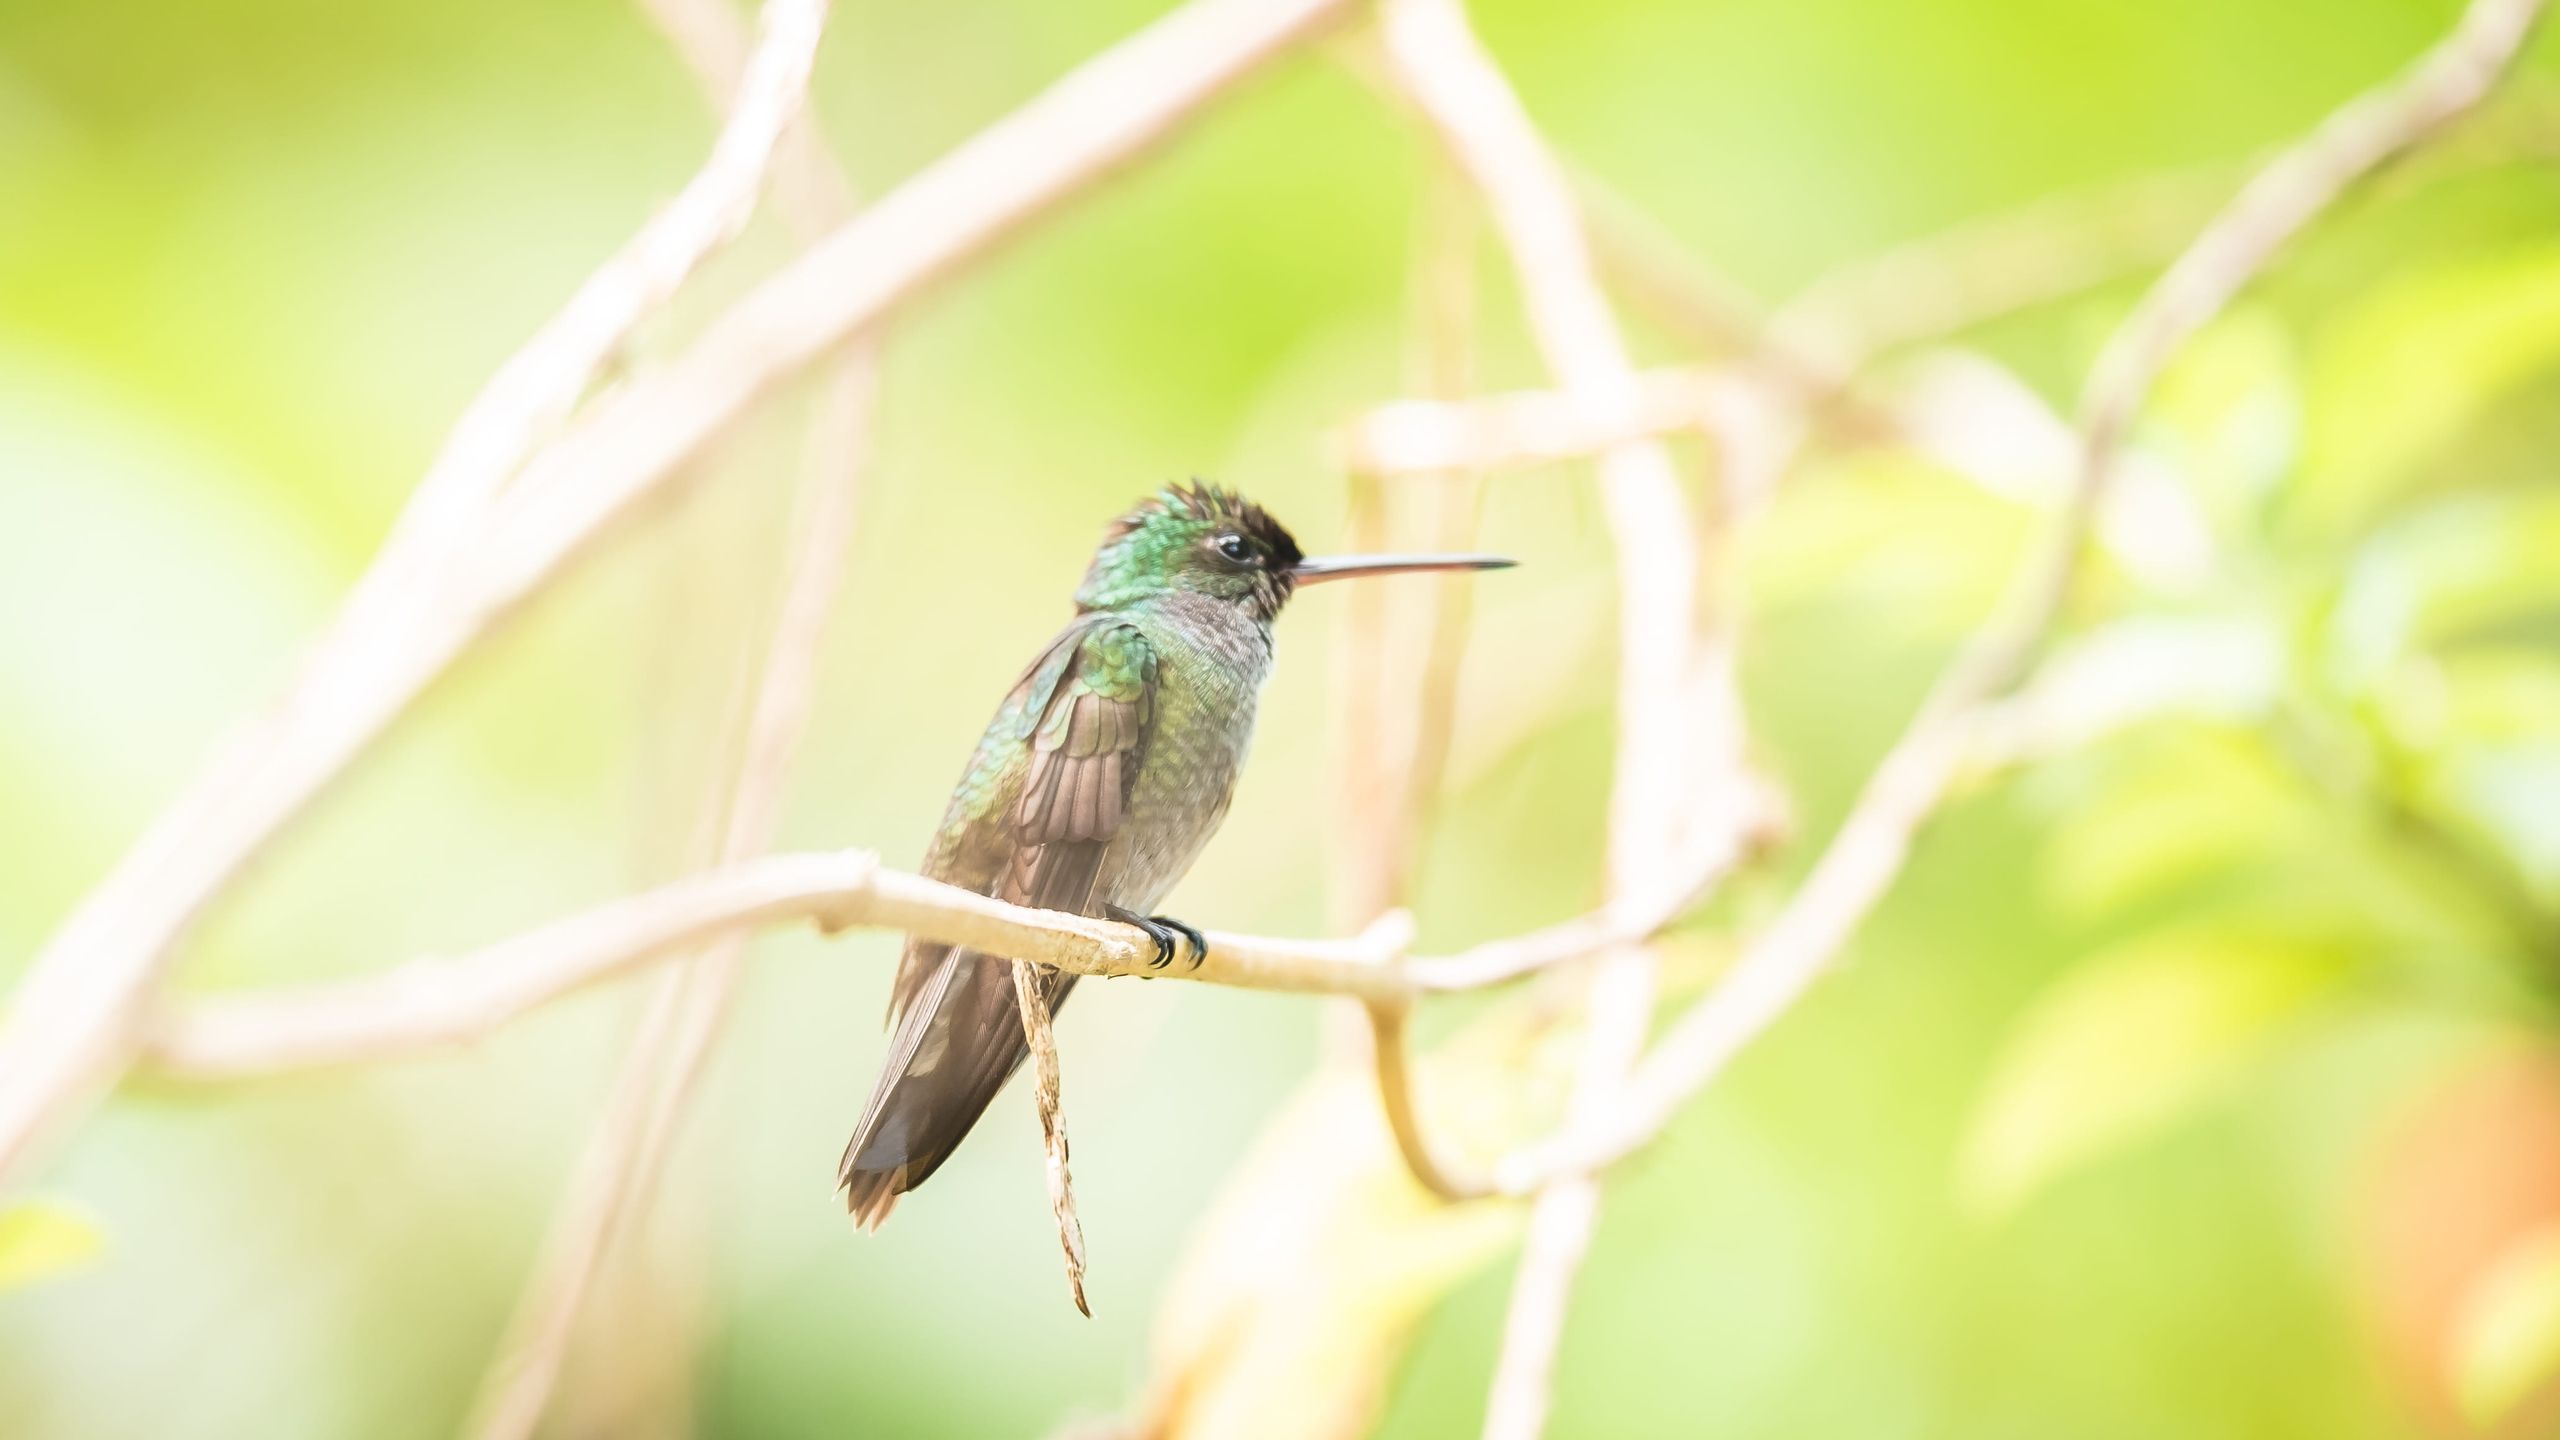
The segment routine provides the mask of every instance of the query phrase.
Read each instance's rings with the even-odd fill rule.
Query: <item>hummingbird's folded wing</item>
[[[1082,640],[1072,672],[1055,691],[1031,737],[1031,759],[1014,812],[1015,863],[1000,894],[1019,903],[1086,913],[1101,855],[1118,832],[1152,725],[1157,667],[1155,652],[1135,625],[1098,625]]]
[[[945,828],[955,856],[971,851],[999,854],[988,892],[1015,903],[1085,914],[1098,912],[1094,888],[1105,853],[1120,830],[1152,727],[1158,666],[1154,651],[1136,626],[1099,614],[1072,625],[1028,671],[987,736]],[[971,951],[910,943],[893,1000],[893,1036],[883,1074],[845,1156],[842,1174],[849,1205],[867,1224],[877,1224],[898,1194],[921,1183],[958,1144],[1027,1052],[1008,962]],[[1052,1010],[1062,1003],[1076,976],[1052,973],[1045,988]],[[1020,780],[1009,798],[999,782],[973,798],[970,792],[982,771]]]
[[[1157,670],[1156,653],[1135,625],[1104,623],[1085,636],[1072,670],[1055,692],[1032,735],[1032,757],[1013,816],[1014,858],[996,892],[999,898],[1034,907],[1089,915],[1100,913],[1094,887],[1106,852],[1120,829],[1152,728]],[[996,965],[1004,981],[1006,1029],[1013,1039],[1009,1057],[992,1082],[997,1088],[1027,1051],[1014,1010],[1008,967]],[[1046,977],[1046,994],[1053,1012],[1076,982],[1076,975],[1053,972]]]

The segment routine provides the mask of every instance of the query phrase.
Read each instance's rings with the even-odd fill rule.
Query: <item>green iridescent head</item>
[[[1115,521],[1106,533],[1075,599],[1082,610],[1121,610],[1185,593],[1226,602],[1267,625],[1299,587],[1364,576],[1504,568],[1514,563],[1501,557],[1477,555],[1367,555],[1325,558],[1305,558],[1290,532],[1260,507],[1231,492],[1197,481],[1167,488]]]
[[[1197,482],[1169,487],[1112,522],[1075,598],[1085,610],[1122,609],[1182,591],[1204,595],[1239,606],[1266,621],[1275,616],[1294,591],[1303,555],[1289,531],[1259,506],[1213,485]]]

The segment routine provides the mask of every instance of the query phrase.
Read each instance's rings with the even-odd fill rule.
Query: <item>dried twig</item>
[[[531,458],[470,545],[412,566],[410,546],[395,544],[368,577],[276,710],[228,749],[87,898],[38,956],[0,1024],[0,1176],[23,1162],[37,1137],[112,1081],[130,1057],[140,1018],[177,938],[262,846],[491,624],[549,581],[612,520],[670,477],[769,386],[819,357],[937,278],[1138,153],[1263,61],[1349,7],[1350,0],[1196,0],[1093,60],[923,172],[729,309],[684,353],[600,400]],[[403,529],[442,534],[442,523],[404,523]]]
[[[1040,969],[1029,962],[1015,961],[1011,966],[1017,1001],[1033,1065],[1034,1096],[1043,1134],[1046,1181],[1061,1244],[1071,1298],[1081,1314],[1091,1317],[1084,1286],[1086,1259],[1082,1230],[1075,1209],[1069,1168],[1069,1146],[1061,1106],[1059,1066],[1050,1010]]]

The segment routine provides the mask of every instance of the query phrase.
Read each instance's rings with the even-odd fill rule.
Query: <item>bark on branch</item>
[[[1013,904],[881,865],[870,852],[774,854],[618,899],[460,956],[422,958],[357,978],[171,1001],[145,1023],[145,1061],[159,1075],[188,1080],[224,1080],[435,1053],[478,1041],[536,1007],[728,935],[794,924],[892,930],[1088,976],[1172,979],[1405,1006],[1423,996],[1503,983],[1649,936],[1675,920],[1685,907],[1678,897],[1615,906],[1558,925],[1444,956],[1407,958],[1411,924],[1399,915],[1347,940],[1290,940],[1211,931],[1205,959],[1183,942],[1160,969],[1154,941],[1132,926]]]

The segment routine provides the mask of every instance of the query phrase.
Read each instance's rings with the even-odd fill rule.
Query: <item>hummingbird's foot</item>
[[[1169,916],[1157,915],[1150,918],[1157,924],[1179,933],[1188,941],[1192,960],[1189,968],[1195,972],[1205,963],[1208,947],[1204,934],[1197,928],[1184,921]]]
[[[1207,944],[1201,931],[1186,922],[1166,916],[1145,916],[1115,905],[1104,905],[1107,918],[1140,928],[1155,942],[1156,955],[1149,968],[1163,970],[1177,954],[1176,936],[1188,942],[1192,958],[1191,969],[1197,970],[1207,955]]]

